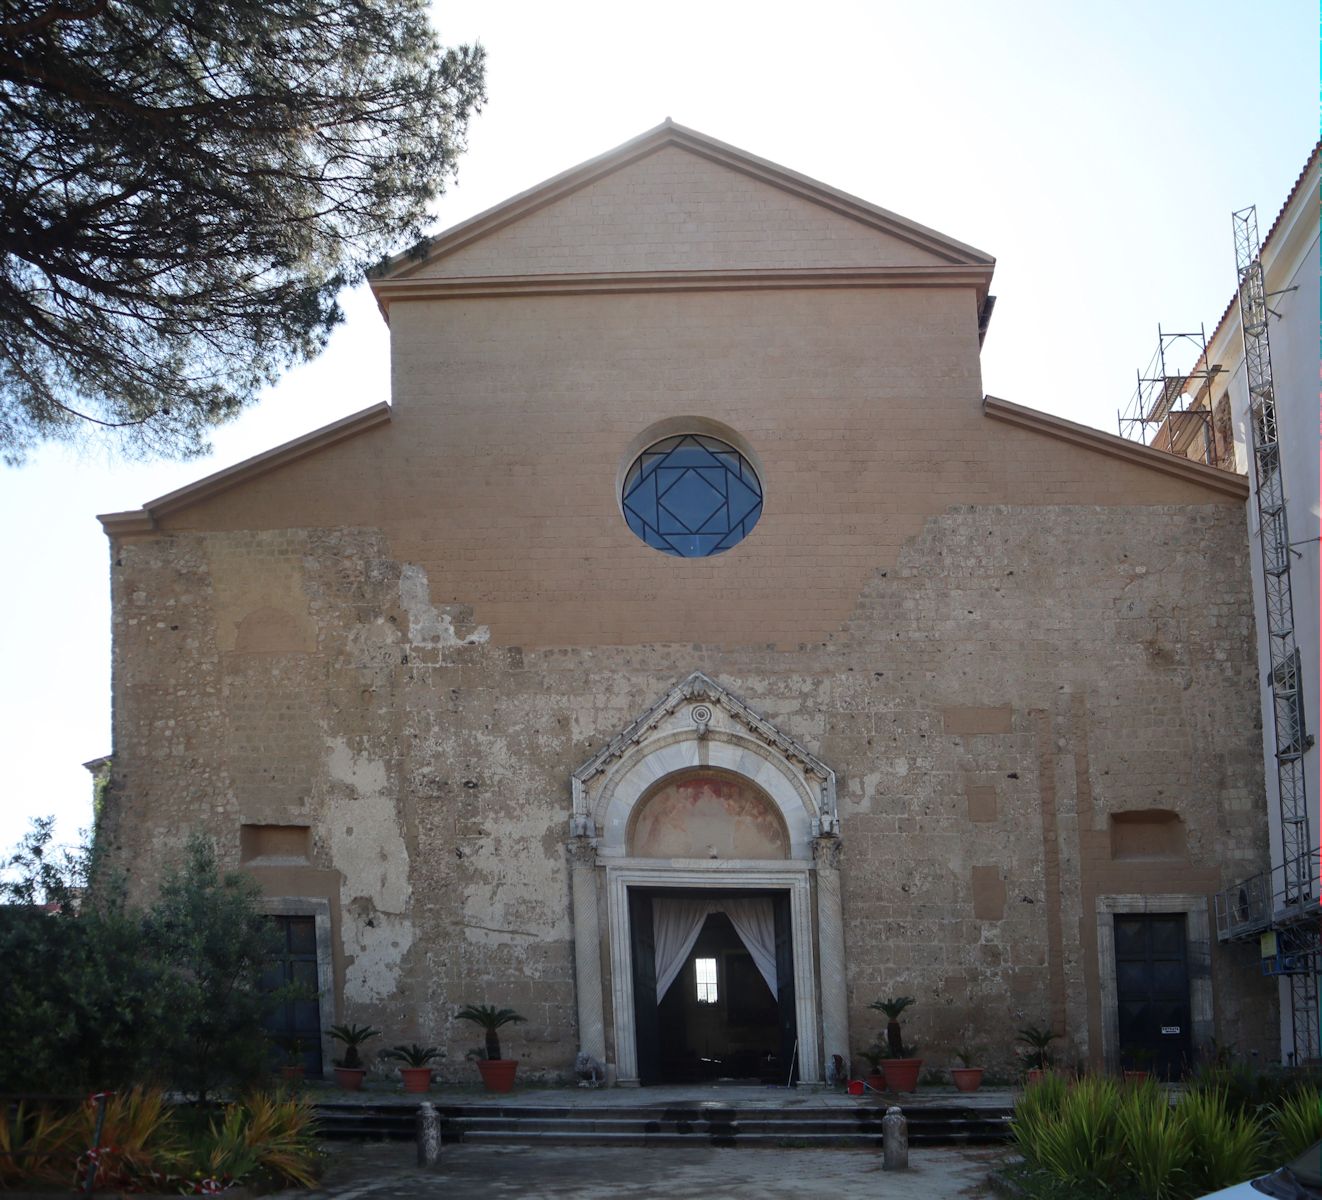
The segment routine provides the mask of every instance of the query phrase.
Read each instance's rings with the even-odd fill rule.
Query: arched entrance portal
[[[570,843],[576,971],[581,1048],[615,1066],[620,1084],[647,1082],[678,1072],[697,1052],[698,1070],[745,1069],[750,1053],[787,1078],[793,1062],[805,1083],[823,1079],[824,1056],[849,1054],[833,772],[704,675],[695,674],[673,689],[575,774]],[[697,1006],[697,957],[715,960],[718,1007],[722,972],[736,974],[735,1010],[689,1018],[686,1000],[666,998],[689,970]],[[774,1006],[774,1039],[747,974],[745,956],[753,962]],[[720,1043],[705,1056],[697,1043],[719,1025]],[[714,953],[695,957],[693,949],[704,937]],[[730,945],[728,924],[739,944]],[[704,1068],[703,1057],[720,1060]]]
[[[641,1083],[734,1079],[783,1082],[797,1072],[793,949],[787,892],[685,891],[672,888],[631,888],[629,896],[638,1074]],[[746,778],[732,771],[700,767],[677,771],[654,784],[636,804],[628,824],[626,843],[632,859],[755,861],[787,860],[790,842],[787,827],[770,796]]]
[[[784,1083],[799,1074],[796,1058],[797,1027],[792,940],[787,893],[693,892],[638,888],[630,891],[636,1035],[640,1083],[730,1080]]]

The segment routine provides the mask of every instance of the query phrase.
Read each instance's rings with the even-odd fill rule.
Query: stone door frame
[[[1197,894],[1174,894],[1152,895],[1123,894],[1099,896],[1096,901],[1097,939],[1101,1008],[1102,1055],[1105,1068],[1114,1073],[1120,1070],[1119,1023],[1114,930],[1115,915],[1184,915],[1186,919],[1186,948],[1193,1050],[1196,1056],[1211,1046],[1214,1034],[1210,925],[1207,896]]]
[[[800,1081],[807,1083],[821,1082],[818,1034],[820,1019],[812,922],[812,900],[809,863],[791,861],[738,865],[667,866],[652,860],[630,860],[605,867],[616,1068],[621,1086],[638,1085],[638,1075],[633,978],[632,933],[628,898],[629,888],[729,891],[750,890],[789,892]]]

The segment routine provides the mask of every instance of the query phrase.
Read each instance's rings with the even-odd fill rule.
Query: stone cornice
[[[161,517],[212,497],[365,431],[391,422],[391,408],[386,402],[382,402],[201,479],[147,503],[142,509],[98,515],[106,535],[146,533],[155,530]]]
[[[1180,479],[1203,486],[1214,492],[1240,500],[1247,500],[1249,493],[1247,478],[1130,441],[1041,411],[1014,404],[991,396],[985,396],[983,404],[985,416],[1064,441]]]
[[[390,304],[397,301],[559,295],[754,290],[968,287],[984,295],[988,281],[987,271],[979,267],[954,265],[950,266],[926,266],[621,272],[617,273],[385,279],[373,284],[379,307],[387,316]]]

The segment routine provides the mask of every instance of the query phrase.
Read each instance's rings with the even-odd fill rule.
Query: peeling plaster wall
[[[929,519],[892,566],[875,567],[842,627],[827,639],[781,648],[665,643],[586,647],[496,645],[477,610],[431,602],[437,587],[420,566],[395,559],[385,533],[370,529],[181,533],[121,540],[115,547],[115,781],[105,832],[109,849],[143,892],[194,827],[207,828],[236,862],[241,823],[306,824],[312,829],[309,877],[338,879],[335,938],[340,1017],[380,1024],[389,1040],[432,1039],[448,1048],[443,1073],[467,1079],[463,1054],[480,1036],[452,1016],[466,1002],[509,1004],[530,1019],[505,1040],[529,1071],[564,1072],[576,1051],[572,934],[565,853],[571,772],[690,670],[702,669],[837,770],[842,824],[845,933],[855,1051],[877,1032],[869,1001],[896,992],[920,997],[905,1031],[938,1061],[959,1041],[979,1040],[1001,1064],[1011,1055],[1010,1030],[1030,1021],[1061,1025],[1078,1056],[1100,1054],[1095,913],[1099,897],[1132,892],[1208,893],[1259,868],[1266,856],[1243,515],[1229,505],[1120,508],[957,506]],[[1243,1049],[1262,1048],[1271,996],[1238,947],[1213,950],[1216,1036]],[[1175,862],[1115,859],[1109,814],[1154,808],[1176,812],[1186,832],[1187,857]],[[254,612],[288,612],[297,636],[243,642],[238,633]],[[279,886],[289,895],[300,869],[285,868]]]

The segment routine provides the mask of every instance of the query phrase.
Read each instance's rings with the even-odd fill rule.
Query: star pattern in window
[[[748,460],[730,445],[718,439],[700,435],[682,435],[661,440],[643,452],[630,469],[623,485],[622,504],[626,520],[633,532],[648,545],[669,554],[685,557],[705,557],[726,551],[747,536],[761,515],[763,497],[760,481]]]

